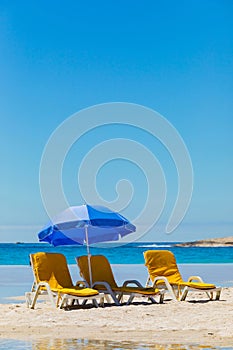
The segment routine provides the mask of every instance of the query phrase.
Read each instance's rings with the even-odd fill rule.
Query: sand
[[[179,267],[185,280],[188,276],[198,274],[203,277],[206,282],[213,282],[224,287],[219,301],[207,301],[205,294],[190,294],[186,302],[175,302],[168,299],[168,294],[163,305],[141,304],[120,307],[114,306],[95,309],[96,308],[78,309],[70,311],[53,309],[49,303],[38,303],[35,310],[26,308],[23,295],[25,291],[29,291],[33,280],[32,272],[30,266],[0,266],[0,348],[3,343],[4,349],[16,348],[14,344],[4,343],[6,339],[14,339],[36,343],[35,349],[69,349],[71,345],[77,349],[77,340],[83,344],[89,343],[87,348],[109,349],[113,348],[136,349],[161,349],[158,344],[178,344],[177,349],[193,349],[192,344],[208,345],[212,347],[223,346],[232,348],[233,344],[233,264],[181,264]],[[126,279],[134,277],[144,284],[148,275],[144,265],[113,265],[114,275],[120,285]],[[74,281],[80,278],[77,272],[77,266],[70,265],[70,270]],[[21,295],[21,298],[11,298],[16,295]],[[146,347],[137,345],[146,343]],[[179,344],[188,344],[184,347]],[[171,346],[163,348],[171,349]]]
[[[85,308],[68,311],[54,308],[47,302],[36,303],[36,310],[28,309],[25,303],[0,304],[0,338],[25,340],[62,339],[82,338],[102,341],[106,340],[126,342],[131,341],[154,344],[199,344],[213,346],[233,346],[233,286],[222,290],[220,301],[209,301],[204,293],[191,293],[185,302],[170,301],[167,294],[164,304],[153,304],[136,301],[133,305],[113,306],[107,306],[103,308],[95,308],[90,305]]]

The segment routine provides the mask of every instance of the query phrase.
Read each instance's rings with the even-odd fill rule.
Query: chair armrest
[[[112,298],[115,303],[115,304],[119,306],[120,304],[119,300],[118,300],[116,295],[109,284],[110,283],[108,283],[104,281],[97,281],[93,283],[92,288],[96,289],[95,288],[95,286],[101,287],[102,286],[105,288],[103,289],[99,288],[97,289],[105,294],[107,294],[111,295]]]
[[[40,287],[44,287],[48,290],[52,292],[52,291],[48,282],[39,282],[36,286],[36,290],[40,290]]]
[[[188,280],[188,282],[190,282],[194,281],[194,280],[199,282],[202,283],[203,283],[203,281],[201,277],[199,276],[190,276]]]
[[[157,286],[156,282],[159,280],[162,281],[160,280],[164,281],[164,283],[173,300],[176,301],[177,301],[177,297],[174,292],[174,291],[167,278],[163,276],[158,276],[154,279],[153,284],[153,288],[156,288]]]
[[[153,286],[151,287],[155,288],[157,285],[157,281],[161,280],[164,281],[165,284],[169,284],[170,286],[170,284],[167,278],[163,276],[157,276],[153,281]]]
[[[130,284],[134,284],[139,287],[142,288],[144,287],[142,285],[139,281],[135,280],[127,280],[123,283],[123,287],[125,287],[129,285]]]
[[[109,285],[110,284],[104,281],[97,281],[93,283],[92,288],[95,288],[95,286],[104,286],[107,290],[111,290],[111,286]]]

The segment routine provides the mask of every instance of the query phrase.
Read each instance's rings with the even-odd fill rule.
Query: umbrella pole
[[[88,257],[88,267],[89,271],[90,283],[90,287],[92,287],[92,277],[91,262],[91,257],[89,245],[88,236],[88,230],[87,226],[85,226],[85,230],[86,242]]]

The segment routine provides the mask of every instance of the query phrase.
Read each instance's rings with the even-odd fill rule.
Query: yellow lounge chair
[[[111,266],[109,262],[105,256],[101,255],[95,255],[90,257],[91,264],[92,280],[92,287],[96,289],[100,292],[104,293],[107,300],[109,303],[109,295],[111,296],[116,305],[120,305],[121,300],[124,295],[129,295],[126,305],[130,304],[133,300],[135,296],[140,296],[149,299],[153,303],[157,303],[154,299],[155,296],[159,295],[159,302],[162,303],[163,301],[164,292],[160,290],[153,288],[149,287],[145,288],[139,282],[135,280],[129,280],[124,282],[122,286],[119,287],[115,281]],[[90,280],[88,264],[88,256],[82,256],[77,258],[76,257],[77,262],[80,272],[80,276],[85,280],[86,286],[90,286]],[[129,286],[130,284],[134,284],[134,286]]]
[[[104,295],[99,293],[98,291],[90,288],[86,288],[83,282],[78,285],[74,286],[70,274],[65,256],[63,254],[39,252],[30,255],[31,266],[32,266],[34,277],[34,281],[31,292],[25,293],[26,302],[28,307],[34,308],[39,295],[43,294],[47,294],[53,306],[56,306],[62,308],[68,306],[68,302],[70,299],[71,305],[76,299],[77,302],[82,301],[84,305],[88,300],[92,300],[94,306],[98,306],[97,299],[99,299],[102,304],[104,300]]]
[[[213,300],[213,293],[216,292],[216,300],[219,300],[221,291],[221,288],[215,286],[214,284],[204,283],[200,276],[190,276],[187,282],[183,281],[182,277],[179,271],[174,254],[172,252],[165,250],[149,250],[144,252],[145,264],[148,270],[149,276],[146,285],[147,286],[153,285],[153,287],[166,286],[167,290],[171,295],[173,300],[177,300],[184,301],[189,291],[204,292],[208,295],[209,299]]]

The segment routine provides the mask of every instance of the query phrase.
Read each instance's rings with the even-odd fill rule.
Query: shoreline
[[[33,281],[33,275],[31,267],[26,265],[0,265],[0,303],[9,303],[9,298],[15,297],[16,302],[18,296],[22,296],[25,292],[30,291]],[[233,286],[233,263],[225,263],[221,264],[177,264],[184,280],[187,280],[190,275],[198,275],[202,277],[204,281],[226,287]],[[132,279],[136,279],[144,286],[148,276],[146,267],[142,264],[111,264],[116,281],[120,286],[125,280]],[[77,265],[73,264],[68,266],[74,283],[81,279]]]

